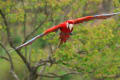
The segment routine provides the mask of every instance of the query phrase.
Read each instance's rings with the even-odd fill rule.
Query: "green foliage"
[[[45,15],[41,13],[40,13],[38,17],[37,16],[37,21],[38,23],[42,21],[43,21],[43,20],[45,17]]]
[[[67,43],[62,46],[63,47],[59,49],[55,55],[55,57],[59,63],[61,63],[65,65],[70,68],[76,69],[81,72],[84,73],[85,76],[87,72],[88,74],[89,75],[94,75],[94,77],[99,78],[110,76],[114,76],[119,73],[119,62],[120,58],[118,58],[120,49],[117,48],[118,43],[120,39],[118,41],[119,36],[117,32],[117,34],[115,33],[117,28],[120,28],[116,25],[117,23],[112,19],[108,20],[107,20],[98,25],[95,25],[92,27],[91,28],[89,24],[88,27],[80,27],[80,29],[76,29],[75,32],[77,32],[77,34],[73,36],[74,40],[70,41],[72,42],[67,42]],[[76,49],[80,50],[81,51],[76,51]],[[108,23],[112,23],[113,24],[108,24]],[[113,38],[118,37],[115,39]],[[117,31],[119,31],[118,29]],[[65,45],[65,47],[63,46]],[[87,76],[89,77],[91,76]],[[71,44],[72,43],[74,44]]]
[[[57,78],[51,79],[47,78],[43,78],[43,80],[91,80],[95,79],[108,80],[115,80],[114,77],[118,74],[120,73],[119,69],[120,65],[120,34],[120,23],[119,16],[106,20],[92,21],[77,25],[75,25],[74,29],[73,34],[67,43],[63,44],[61,47],[57,49],[55,48],[58,46],[59,40],[59,31],[57,32],[50,33],[50,34],[36,41],[30,46],[27,47],[28,54],[30,51],[31,53],[31,65],[34,65],[36,61],[38,61],[41,59],[46,59],[50,53],[49,46],[52,46],[53,49],[56,49],[55,51],[52,57],[53,58],[57,61],[57,64],[53,64],[52,66],[47,66],[45,72],[46,73],[51,73],[51,72],[55,73],[59,75],[63,75],[67,73],[69,69],[71,70],[75,70],[83,74],[81,75],[66,75],[61,78]],[[87,15],[94,15],[94,13],[105,13],[100,11],[103,6],[103,1],[105,0],[23,0],[25,4],[23,5],[22,1],[14,0],[16,1],[10,0],[0,0],[0,9],[5,13],[10,30],[11,34],[13,34],[11,38],[12,38],[15,46],[20,45],[21,41],[24,40],[24,33],[20,33],[26,28],[26,37],[33,30],[37,27],[41,27],[31,36],[29,38],[33,36],[41,33],[45,30],[66,20],[67,19],[72,19],[80,17]],[[12,52],[12,57],[14,62],[15,68],[15,72],[17,73],[21,80],[25,80],[25,78],[29,75],[24,72],[24,71],[28,71],[27,70],[25,66],[19,57],[15,52]],[[0,59],[0,65],[1,63],[0,69],[1,73],[0,74],[0,80],[13,80],[13,77],[9,74],[10,67],[9,63]],[[0,33],[0,34],[5,36],[0,38],[1,39],[6,41],[1,41],[5,44],[6,42],[5,47],[9,48],[7,41],[6,30],[2,17],[0,15],[0,31],[4,31]],[[111,6],[115,9],[110,11],[112,12],[116,12],[120,11],[120,0],[112,0],[112,4]],[[3,55],[4,52],[3,49],[0,49],[0,55]],[[40,26],[39,25],[45,18],[45,22]],[[20,51],[24,54],[24,48]],[[42,69],[40,67],[38,71]],[[25,17],[25,13],[26,15],[26,20]]]
[[[12,39],[14,43],[15,46],[16,44],[16,46],[21,43],[21,39],[19,35],[15,35],[17,36],[12,37]]]

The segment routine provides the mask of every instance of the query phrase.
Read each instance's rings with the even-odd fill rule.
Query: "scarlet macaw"
[[[43,32],[42,34],[38,35],[30,40],[21,45],[16,48],[17,49],[19,49],[30,44],[33,44],[31,43],[35,41],[35,40],[48,34],[51,32],[53,32],[59,29],[61,31],[60,36],[60,44],[65,43],[68,39],[69,38],[71,33],[73,30],[73,26],[76,24],[82,23],[86,21],[97,19],[105,19],[117,14],[120,14],[120,12],[117,13],[107,14],[96,15],[92,16],[88,16],[80,18],[73,20],[68,20],[62,23],[48,29]]]

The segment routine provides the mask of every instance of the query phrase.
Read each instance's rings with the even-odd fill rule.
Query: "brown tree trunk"
[[[102,5],[102,11],[105,12],[110,12],[113,8],[113,4],[112,6],[113,0],[103,0]]]
[[[31,72],[29,76],[28,80],[35,80],[39,77],[38,76],[36,73],[37,72]]]

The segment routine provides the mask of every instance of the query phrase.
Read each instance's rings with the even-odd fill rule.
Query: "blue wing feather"
[[[18,49],[19,49],[30,44],[32,44],[32,42],[33,42],[37,39],[43,36],[45,34],[41,33],[43,34],[38,35],[30,40],[21,45],[15,48]]]

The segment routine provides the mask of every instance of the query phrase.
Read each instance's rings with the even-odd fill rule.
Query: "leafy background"
[[[55,49],[53,56],[52,57],[56,59],[57,63],[58,64],[54,64],[51,66],[47,66],[44,71],[45,74],[50,73],[54,73],[60,75],[62,75],[68,72],[75,71],[76,71],[80,74],[70,74],[62,76],[63,77],[53,78],[43,77],[42,80],[97,80],[120,80],[120,19],[120,15],[118,15],[111,18],[104,20],[96,20],[87,22],[77,25],[75,25],[74,29],[73,34],[66,44],[64,44],[59,48],[55,50],[58,45],[59,41],[59,31],[57,32],[51,33],[48,35],[40,39],[36,40],[33,44],[28,46],[27,49],[22,48],[22,52],[27,58],[29,53],[31,53],[31,62],[33,66],[36,61],[47,58],[47,57],[51,51],[51,47],[54,51]],[[41,33],[45,30],[66,20],[73,19],[89,15],[93,15],[97,14],[106,13],[116,12],[120,11],[120,0],[0,0],[0,9],[2,9],[6,15],[7,16],[7,20],[9,24],[10,30],[12,34],[12,40],[14,41],[14,45],[17,46],[30,39],[34,36]],[[15,68],[15,71],[21,80],[26,80],[27,75],[28,76],[26,67],[25,66],[18,55],[13,51],[11,53],[13,60]],[[10,73],[9,72],[10,66],[8,62],[1,59],[0,60],[0,80],[14,80]],[[9,45],[7,40],[6,27],[3,22],[1,15],[0,17],[0,41],[6,46],[8,50],[11,49]],[[35,32],[35,33],[29,36],[28,39],[24,38],[28,35],[38,26],[41,26]],[[0,50],[0,55],[6,56],[5,52],[1,47]],[[24,51],[27,51],[27,55],[25,54],[26,52]],[[39,71],[41,68],[40,66]]]

